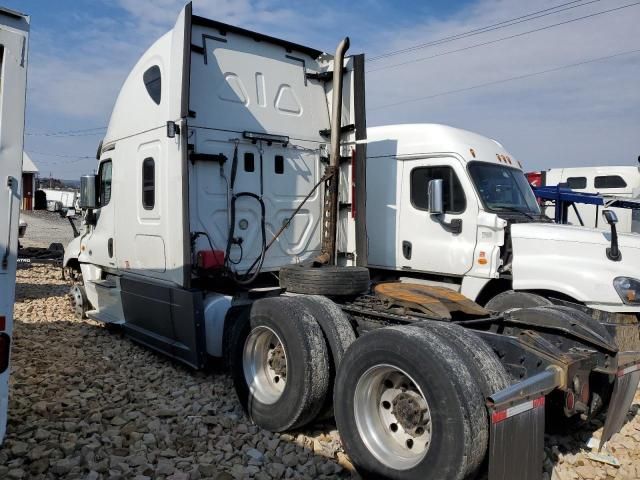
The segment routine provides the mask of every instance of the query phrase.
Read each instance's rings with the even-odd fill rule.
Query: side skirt
[[[121,296],[125,320],[124,327],[125,334],[133,340],[182,362],[196,369],[202,368],[205,363],[206,351],[202,293],[198,290],[192,290],[167,286],[123,276],[121,280]]]

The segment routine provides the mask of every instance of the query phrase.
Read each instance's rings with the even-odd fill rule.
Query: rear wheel
[[[301,295],[290,297],[300,304],[319,324],[323,332],[327,345],[329,356],[329,384],[325,404],[317,418],[323,420],[333,417],[333,395],[335,376],[337,370],[348,348],[356,339],[354,330],[348,318],[341,308],[328,298],[317,295]]]
[[[418,326],[434,331],[439,336],[450,344],[464,359],[467,366],[480,387],[485,398],[511,385],[512,379],[490,346],[471,331],[459,325],[445,322],[424,322]]]
[[[241,403],[253,421],[262,428],[278,432],[300,427],[315,419],[325,402],[329,381],[329,361],[322,330],[314,318],[288,297],[260,299],[254,302],[248,314],[238,318],[232,334],[232,344],[231,367],[237,394]]]
[[[359,472],[366,478],[417,479],[464,479],[474,475],[486,454],[488,435],[488,421],[482,393],[462,355],[434,331],[413,326],[383,328],[364,335],[350,347],[339,369],[336,381],[335,408],[336,422],[346,449]]]
[[[486,309],[497,312],[504,312],[504,311],[516,308],[525,308],[552,305],[552,302],[548,299],[540,295],[527,292],[508,290],[497,295],[488,301],[485,306]]]

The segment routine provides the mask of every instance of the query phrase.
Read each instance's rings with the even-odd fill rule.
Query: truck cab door
[[[10,349],[13,327],[13,309],[14,301],[20,198],[20,181],[22,170],[27,54],[27,45],[29,26],[29,17],[0,8],[0,247],[0,444],[6,431],[10,366],[9,363]]]
[[[402,269],[456,276],[462,276],[471,269],[476,241],[476,221],[478,213],[478,206],[465,170],[458,158],[447,156],[402,161],[402,178],[399,233],[397,239],[396,253],[397,263]],[[428,188],[429,180],[443,179],[443,203],[445,213],[440,215],[431,214],[428,210]]]
[[[85,258],[91,263],[103,267],[112,268],[116,268],[116,263],[114,235],[114,226],[115,220],[114,215],[116,200],[114,193],[114,184],[113,180],[114,172],[114,161],[110,158],[100,160],[97,178],[97,207],[94,211],[95,218],[94,225],[90,234],[86,240],[84,251]]]

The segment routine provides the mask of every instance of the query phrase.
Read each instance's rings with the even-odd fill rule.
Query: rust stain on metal
[[[485,315],[490,314],[487,310],[459,293],[444,287],[398,282],[377,284],[373,291],[382,299],[392,304],[430,314],[443,319],[451,319],[451,312],[460,312],[473,315]]]

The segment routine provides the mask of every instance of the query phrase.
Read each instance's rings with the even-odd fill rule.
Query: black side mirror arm
[[[619,247],[618,242],[617,229],[615,223],[610,223],[611,231],[611,247],[607,248],[606,253],[608,259],[614,261],[620,261],[622,256]]]

